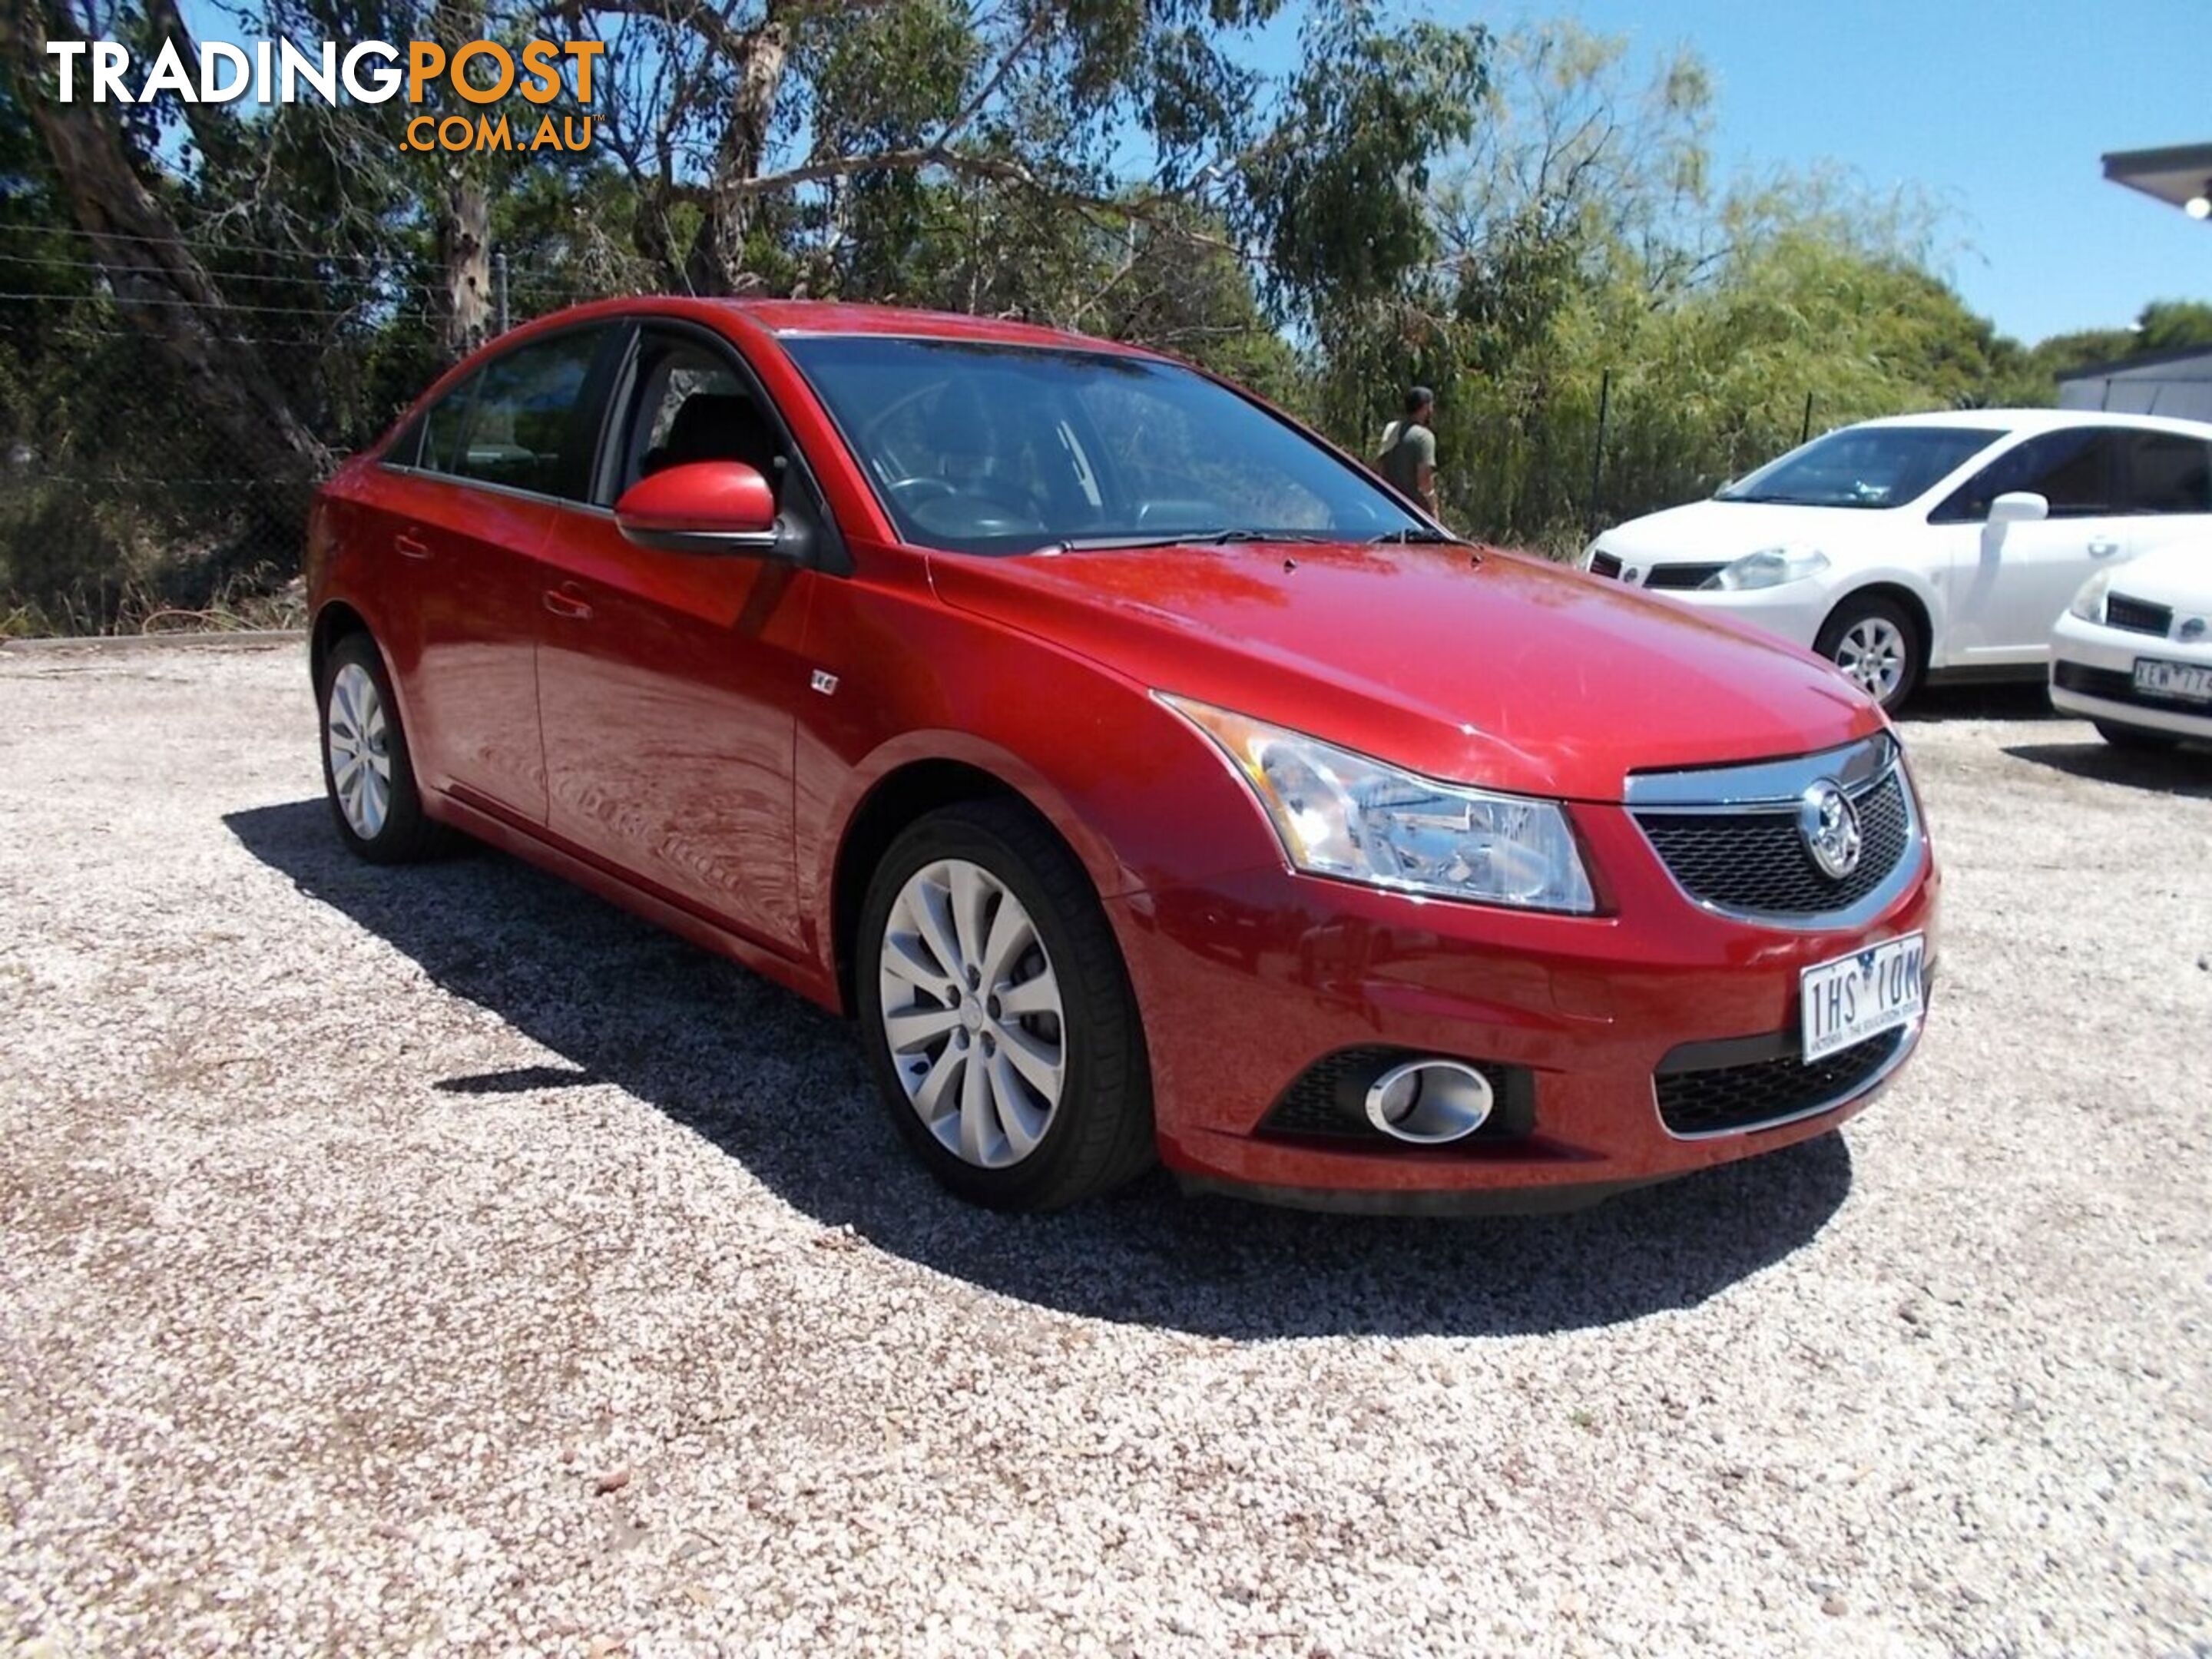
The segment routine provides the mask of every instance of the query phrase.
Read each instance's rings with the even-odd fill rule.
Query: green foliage
[[[1439,482],[1448,516],[1484,536],[1564,549],[1596,524],[1696,496],[1816,430],[1895,410],[2053,401],[2057,374],[2087,363],[2212,341],[2212,303],[2157,301],[2130,328],[2063,336],[2027,349],[1971,313],[1939,275],[1941,215],[1821,169],[1717,184],[1711,151],[1712,77],[1686,51],[1635,74],[1626,42],[1561,23],[1508,34],[1413,20],[1372,0],[1314,0],[1303,15],[1297,66],[1276,80],[1249,69],[1243,47],[1282,0],[607,0],[456,8],[430,0],[244,0],[240,31],[301,39],[520,38],[551,30],[607,44],[590,153],[453,157],[404,149],[405,104],[136,108],[117,129],[139,173],[224,301],[204,318],[215,335],[254,349],[264,396],[337,452],[367,442],[445,362],[458,204],[480,191],[518,319],[605,295],[684,287],[708,246],[739,255],[731,288],[1014,315],[1159,347],[1245,383],[1368,453],[1410,381],[1438,388]],[[0,313],[0,626],[116,624],[172,602],[210,610],[289,574],[300,533],[201,419],[212,363],[157,349],[124,302],[149,273],[98,260],[25,109],[21,81],[0,76],[0,247],[15,299]],[[101,31],[144,45],[155,37],[143,0],[101,3]]]
[[[1578,545],[1591,527],[1697,497],[1814,433],[1875,415],[1961,405],[2054,401],[2048,368],[1972,313],[1931,269],[1939,218],[1911,195],[1877,198],[1835,172],[1774,175],[1716,192],[1706,153],[1711,78],[1686,54],[1632,82],[1622,45],[1563,24],[1517,33],[1500,42],[1480,130],[1429,194],[1428,210],[1443,258],[1365,303],[1338,305],[1321,323],[1327,362],[1316,406],[1338,440],[1370,452],[1410,381],[1438,388],[1439,488],[1447,515],[1472,532],[1562,550]]]

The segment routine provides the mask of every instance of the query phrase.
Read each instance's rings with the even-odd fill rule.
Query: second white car
[[[1715,497],[1630,521],[1598,536],[1582,562],[1589,572],[1730,613],[1829,659],[1887,708],[1896,708],[1929,678],[2039,678],[2048,663],[2051,627],[2087,576],[2152,546],[2185,537],[2212,537],[2212,426],[2175,419],[2044,410],[1959,411],[1872,421],[1826,434],[1723,489]]]
[[[2051,697],[2057,709],[2091,719],[2107,742],[2125,748],[2163,748],[2191,737],[2212,742],[2212,539],[2154,550],[2116,571],[2100,572],[2083,586],[2067,612],[2058,619],[2051,637]]]

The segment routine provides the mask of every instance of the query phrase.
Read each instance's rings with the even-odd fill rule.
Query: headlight
[[[2113,573],[2106,569],[2091,576],[2078,590],[2069,607],[2069,614],[2082,620],[2100,624],[2105,622],[2106,596]]]
[[[1827,568],[1829,562],[1824,553],[1815,549],[1778,547],[1757,551],[1734,561],[1699,585],[1704,588],[1737,591],[1767,588],[1809,577]]]
[[[1214,741],[1256,797],[1295,867],[1305,872],[1385,887],[1470,901],[1584,914],[1595,909],[1592,891],[1564,812],[1555,803],[1437,781],[1284,728],[1165,693],[1154,694]]]

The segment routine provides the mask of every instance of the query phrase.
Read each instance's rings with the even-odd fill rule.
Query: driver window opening
[[[617,495],[641,479],[675,465],[708,460],[734,460],[759,471],[781,503],[787,469],[776,428],[734,371],[704,348],[684,341],[656,341],[647,338],[621,471],[617,482]]]

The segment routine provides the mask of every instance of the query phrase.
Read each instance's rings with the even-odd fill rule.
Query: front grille
[[[2164,637],[2171,631],[2173,617],[2172,608],[2112,592],[2106,599],[2105,621],[2110,627]]]
[[[1364,1116],[1364,1103],[1367,1090],[1385,1071],[1407,1061],[1431,1055],[1397,1047],[1370,1046],[1336,1050],[1308,1067],[1289,1087],[1261,1122],[1262,1132],[1285,1136],[1363,1139],[1381,1146],[1402,1146],[1376,1130]],[[1492,1115],[1468,1141],[1494,1140],[1527,1135],[1534,1126],[1534,1090],[1531,1074],[1517,1067],[1465,1060],[1490,1082],[1495,1097]]]
[[[1698,589],[1726,567],[1722,562],[1707,563],[1662,564],[1652,566],[1644,585],[1649,589],[1680,591]]]
[[[1863,1091],[1909,1040],[1910,1027],[1881,1034],[1808,1066],[1796,1054],[1737,1065],[1669,1072],[1664,1060],[1653,1079],[1658,1109],[1666,1128],[1680,1137],[1743,1131],[1807,1115],[1842,1104]]]
[[[1726,909],[1775,917],[1812,918],[1847,909],[1882,884],[1907,854],[1911,839],[1910,817],[1901,774],[1894,766],[1852,797],[1863,836],[1860,863],[1842,880],[1831,879],[1816,866],[1800,832],[1794,806],[1735,812],[1644,811],[1637,813],[1637,822],[1678,884],[1695,899]]]
[[[1619,579],[1623,568],[1623,562],[1620,557],[1607,553],[1600,552],[1593,555],[1589,568],[1590,574],[1609,579]]]
[[[2053,665],[2053,681],[2059,688],[2106,700],[2153,708],[2202,716],[2212,712],[2212,705],[2182,698],[2155,695],[2136,690],[2130,672],[2093,667],[2062,659]]]

